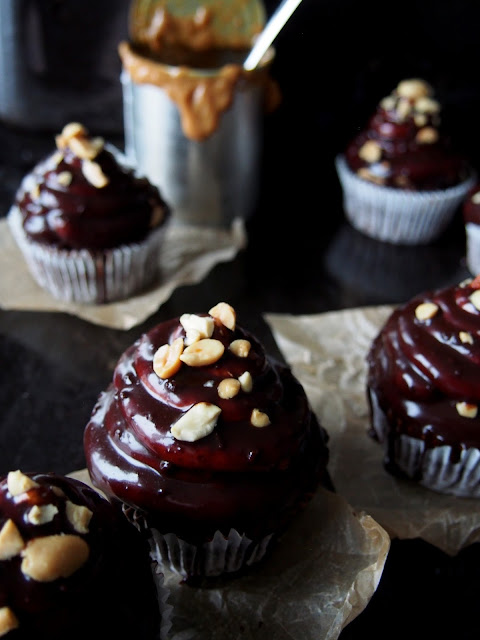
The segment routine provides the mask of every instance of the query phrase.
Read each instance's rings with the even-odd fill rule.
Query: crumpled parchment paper
[[[31,276],[25,261],[11,234],[6,219],[0,221],[0,307],[7,309],[38,311],[56,311],[69,313],[96,324],[112,328],[127,330],[143,322],[163,304],[179,286],[193,284],[201,281],[217,263],[232,260],[238,252],[246,246],[247,238],[243,220],[239,218],[234,220],[230,229],[225,229],[184,225],[171,225],[167,230],[159,260],[161,265],[162,278],[158,285],[146,292],[123,301],[101,305],[83,305],[55,300],[49,293],[41,288]]]
[[[384,305],[300,316],[276,314],[268,314],[264,316],[281,351],[304,387],[319,419],[330,435],[330,455],[329,472],[336,490],[357,510],[369,513],[393,537],[404,539],[421,538],[453,556],[463,548],[480,540],[480,503],[476,500],[438,494],[409,481],[396,478],[387,473],[383,466],[383,447],[367,435],[369,421],[366,391],[366,355],[372,341],[392,310],[392,306]]]
[[[182,583],[180,575],[163,568],[165,587],[168,593],[166,600],[170,609],[170,627],[167,636],[168,640],[288,640],[335,640],[346,625],[363,611],[378,586],[390,545],[390,539],[386,531],[368,514],[355,512],[343,497],[322,488],[274,547],[271,553],[247,575],[223,582],[220,586],[205,588],[192,587]],[[87,470],[81,470],[70,474],[91,485]]]

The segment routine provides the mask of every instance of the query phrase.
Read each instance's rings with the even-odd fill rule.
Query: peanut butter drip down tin
[[[133,2],[130,14],[130,40],[120,42],[119,51],[123,68],[122,77],[126,153],[141,173],[162,189],[173,213],[173,222],[228,227],[235,217],[247,218],[252,214],[257,200],[260,177],[260,163],[263,141],[263,121],[266,114],[278,105],[280,98],[278,86],[268,73],[274,54],[273,48],[255,71],[247,71],[241,66],[256,37],[263,27],[265,15],[261,4],[242,12],[243,1],[189,3],[190,14],[177,7],[172,12],[165,1]]]

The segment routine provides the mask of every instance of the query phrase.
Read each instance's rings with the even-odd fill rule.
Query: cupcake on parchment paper
[[[92,481],[108,498],[123,505],[126,516],[145,532],[161,564],[180,574],[191,584],[216,576],[232,575],[261,560],[272,543],[310,499],[321,482],[327,484],[328,437],[312,410],[304,390],[289,368],[269,356],[256,338],[237,324],[235,310],[222,301],[206,314],[187,313],[158,325],[142,336],[120,357],[110,385],[100,396],[85,431],[84,441],[87,464]]]
[[[386,467],[391,473],[402,475],[436,492],[474,498],[480,496],[480,276],[458,284],[418,295],[394,310],[374,340],[367,356],[367,391],[371,415],[371,435],[384,446]]]
[[[135,529],[105,498],[82,482],[70,477],[49,473],[25,473],[17,469],[0,478],[0,636],[14,640],[78,640],[86,638],[128,637],[151,640],[160,638],[161,612],[158,577],[154,577],[148,546]]]
[[[480,184],[476,183],[472,188],[468,194],[463,204],[463,211],[462,209],[466,238],[466,260],[467,266],[472,275],[476,275],[480,273]]]
[[[422,79],[408,79],[400,82],[390,95],[382,99],[365,128],[348,145],[345,151],[336,157],[335,164],[343,192],[343,201],[346,217],[356,229],[376,239],[397,244],[426,244],[438,238],[451,221],[474,182],[474,172],[468,161],[455,149],[451,139],[441,130],[440,103],[434,99],[432,87]]]
[[[57,149],[41,162],[23,179],[8,217],[13,235],[25,258],[31,273],[39,285],[57,299],[81,303],[105,303],[127,298],[153,284],[159,276],[159,255],[170,210],[157,189],[147,179],[136,176],[132,168],[123,163],[121,154],[99,137],[92,138],[80,123],[69,123],[56,138]]]

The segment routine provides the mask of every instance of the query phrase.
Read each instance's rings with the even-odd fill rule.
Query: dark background
[[[304,0],[275,42],[276,54],[272,70],[284,97],[279,109],[265,118],[265,130],[262,190],[258,208],[247,222],[249,245],[233,262],[219,265],[199,285],[179,288],[149,320],[129,331],[107,330],[66,314],[0,311],[0,473],[19,467],[67,472],[84,466],[81,435],[97,395],[108,382],[117,357],[138,335],[155,323],[184,312],[202,310],[223,299],[233,304],[242,323],[261,336],[274,352],[276,348],[261,314],[266,313],[314,313],[357,306],[400,303],[422,290],[457,282],[469,275],[465,266],[465,239],[460,210],[444,235],[429,246],[402,247],[374,241],[356,232],[345,221],[333,160],[382,99],[405,77],[422,77],[433,85],[443,108],[443,122],[476,169],[480,169],[480,114],[479,31],[480,4],[478,0],[406,1],[401,3],[349,0]],[[480,636],[478,617],[480,558],[478,544],[471,545],[452,558],[420,540],[393,541],[381,582],[367,609],[343,631],[340,640],[394,638],[471,640]],[[0,121],[0,204],[5,215],[21,178],[53,145],[53,135],[66,123],[60,122],[54,131]],[[122,146],[122,130],[108,133],[109,140]],[[270,1],[265,4],[270,14],[279,3]],[[62,10],[62,2],[49,2]]]

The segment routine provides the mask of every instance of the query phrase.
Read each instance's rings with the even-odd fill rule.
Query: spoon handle
[[[284,25],[298,6],[302,0],[283,0],[272,15],[267,24],[256,41],[249,54],[245,60],[243,66],[247,70],[253,70],[258,64]]]

